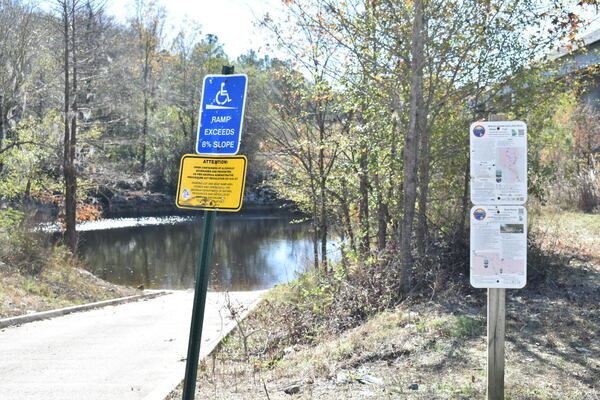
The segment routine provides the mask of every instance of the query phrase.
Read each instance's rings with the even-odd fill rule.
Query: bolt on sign
[[[470,241],[470,281],[472,286],[478,288],[510,288],[515,289],[524,287],[526,283],[527,257],[526,245],[527,235],[527,212],[524,206],[476,206],[471,209],[470,218],[471,222]]]
[[[471,159],[470,164],[471,200],[473,204],[523,205],[527,200],[527,128],[525,123],[521,121],[497,121],[493,122],[476,122],[471,125],[470,134],[470,145]]]
[[[192,154],[185,154],[181,160],[176,201],[177,207],[184,209],[209,210],[231,212],[236,212],[241,210],[247,170],[247,158],[241,155],[237,156],[203,156]]]

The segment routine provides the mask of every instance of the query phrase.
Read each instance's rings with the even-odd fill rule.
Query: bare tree
[[[141,169],[144,174],[146,172],[147,156],[147,146],[149,127],[149,115],[156,90],[156,76],[163,37],[163,30],[165,19],[165,10],[157,5],[156,1],[152,0],[136,0],[135,5],[135,16],[131,22],[132,27],[136,34],[138,51],[140,74],[140,81],[142,96],[142,108],[141,157]]]
[[[35,18],[32,7],[13,0],[0,0],[0,149],[4,149],[4,142],[7,137],[10,126],[15,124],[16,120],[25,113],[27,101],[27,94],[25,88],[31,67],[31,63],[34,52],[35,31],[33,27]]]
[[[76,254],[78,242],[78,237],[76,229],[77,215],[77,168],[76,170],[78,124],[80,112],[80,97],[90,98],[80,89],[79,80],[90,83],[90,75],[97,66],[93,61],[92,52],[85,34],[86,29],[90,29],[90,24],[84,24],[84,20],[88,22],[94,19],[99,8],[94,1],[88,0],[84,2],[80,0],[56,0],[56,4],[61,23],[60,28],[63,52],[62,63],[62,70],[64,75],[63,90],[63,113],[64,129],[63,152],[63,173],[65,189],[65,238],[68,246],[72,252]],[[80,69],[86,73],[83,77],[79,77]]]
[[[415,205],[417,190],[417,163],[418,143],[423,127],[423,91],[424,43],[424,19],[423,0],[416,0],[414,4],[414,20],[411,49],[411,87],[409,103],[409,127],[404,139],[404,193],[403,204],[404,212],[401,227],[400,245],[402,270],[403,270],[401,287],[406,294],[410,287],[410,278],[413,266],[412,247],[412,230],[415,211]]]
[[[63,118],[64,124],[63,159],[63,171],[65,190],[65,236],[67,244],[73,254],[76,254],[78,239],[76,228],[76,203],[77,179],[75,167],[75,152],[77,141],[77,68],[76,47],[77,21],[76,14],[80,5],[78,0],[56,0],[61,19],[61,30],[63,42],[63,61],[62,65],[64,76]]]

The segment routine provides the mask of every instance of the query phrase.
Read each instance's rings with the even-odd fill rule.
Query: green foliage
[[[542,204],[551,204],[568,209],[577,207],[585,211],[592,211],[600,202],[600,183],[595,168],[594,156],[587,146],[600,131],[600,124],[598,120],[598,112],[578,104],[576,92],[570,90],[554,93],[544,94],[545,101],[539,101],[536,107],[529,107],[527,114],[529,137],[528,157],[529,165],[529,191]]]
[[[152,118],[153,123],[156,127],[148,139],[149,143],[148,150],[148,157],[155,186],[175,192],[177,183],[179,166],[179,161],[182,155],[190,152],[194,145],[190,136],[176,129],[180,117],[178,109],[172,105],[172,107],[158,108]]]
[[[0,197],[7,199],[17,199],[38,192],[54,192],[61,189],[60,129],[62,128],[62,122],[58,113],[53,111],[40,120],[32,117],[20,121],[13,131],[13,137],[5,141],[4,148],[9,149],[0,154],[0,163],[4,166],[0,183]]]
[[[443,336],[461,338],[478,337],[484,334],[485,323],[480,319],[476,319],[462,315],[443,318],[429,319],[424,321],[420,321],[416,323],[417,330],[423,332],[435,332]]]
[[[23,222],[25,214],[21,211],[11,208],[8,208],[0,210],[0,229],[5,233],[9,231]]]
[[[10,208],[4,210],[0,210],[0,261],[5,264],[10,268],[28,274],[37,274],[41,272],[48,261],[50,251],[43,236],[37,232],[32,232],[31,227],[26,224],[24,213]]]
[[[318,275],[306,274],[301,277],[298,282],[298,303],[300,310],[307,310],[317,315],[324,316],[328,314],[331,305],[333,301],[333,297],[335,293],[331,284],[328,280],[324,279]]]

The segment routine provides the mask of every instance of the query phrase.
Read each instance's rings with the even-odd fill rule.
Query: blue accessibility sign
[[[207,75],[204,80],[196,148],[197,154],[218,155],[235,155],[239,151],[245,104],[247,85],[247,75]]]

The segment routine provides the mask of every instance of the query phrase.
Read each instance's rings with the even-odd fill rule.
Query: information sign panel
[[[247,75],[207,75],[204,80],[200,111],[196,150],[197,154],[218,155],[233,155],[238,153],[240,144],[247,87]]]
[[[202,156],[191,154],[183,155],[181,160],[176,201],[177,207],[186,209],[209,210],[235,212],[241,210],[245,184],[247,165],[247,160],[245,156]]]
[[[470,132],[470,166],[471,200],[473,204],[521,205],[527,201],[527,128],[525,123],[520,121],[497,121],[493,122],[476,122],[471,125]]]
[[[471,285],[478,288],[523,288],[526,283],[527,247],[527,212],[524,206],[486,206],[476,205],[471,209],[470,218],[471,222],[470,239],[470,277]]]

